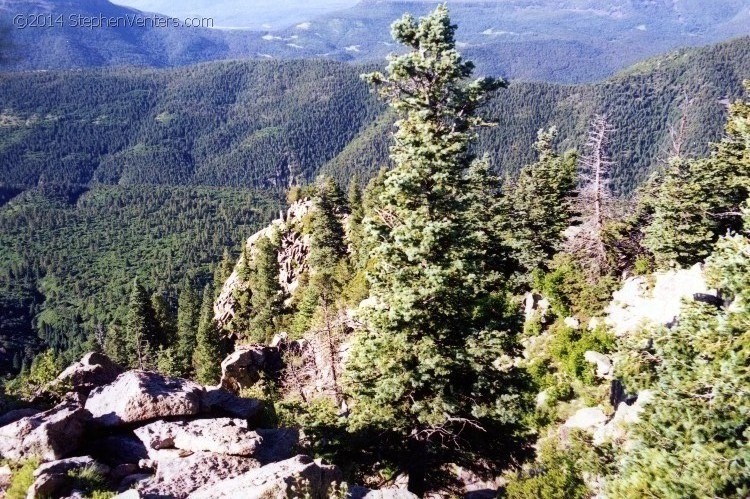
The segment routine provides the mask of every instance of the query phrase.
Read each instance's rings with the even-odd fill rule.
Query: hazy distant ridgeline
[[[345,184],[355,172],[365,179],[386,162],[391,120],[358,77],[363,68],[336,62],[304,61],[258,61],[205,64],[172,70],[136,69],[89,70],[77,72],[9,73],[0,76],[0,94],[4,98],[0,114],[0,178],[10,185],[31,186],[39,182],[89,184],[221,185],[242,187],[283,188],[295,181],[310,181],[323,168]],[[613,78],[597,84],[575,86],[538,83],[514,83],[495,97],[487,108],[488,117],[500,125],[482,132],[479,145],[499,171],[515,171],[531,159],[537,129],[554,125],[560,129],[561,148],[581,147],[590,116],[597,112],[606,112],[617,129],[614,140],[614,186],[618,192],[629,192],[657,165],[667,146],[668,126],[679,121],[679,107],[685,94],[694,101],[688,113],[687,153],[704,153],[707,141],[719,138],[724,117],[715,110],[741,94],[741,80],[750,76],[750,37],[706,48],[685,50],[642,63]]]
[[[458,46],[464,54],[476,62],[480,71],[519,79],[574,83],[605,78],[632,63],[678,47],[703,45],[750,33],[750,6],[741,0],[720,0],[710,3],[694,1],[616,2],[573,1],[531,0],[464,1],[449,2],[453,21],[459,25]],[[351,8],[302,20],[282,29],[276,24],[271,31],[205,29],[201,28],[154,28],[86,29],[66,27],[16,29],[12,25],[15,14],[48,13],[56,17],[75,15],[115,17],[141,15],[138,11],[102,0],[65,1],[61,0],[0,0],[0,25],[7,26],[3,37],[11,46],[0,68],[11,70],[77,68],[111,66],[139,66],[168,67],[221,59],[300,59],[321,58],[345,61],[379,61],[396,47],[391,43],[389,28],[392,21],[407,10],[418,16],[428,12],[435,3],[419,0],[410,1],[366,0]],[[279,13],[283,17],[289,13],[280,6]]]

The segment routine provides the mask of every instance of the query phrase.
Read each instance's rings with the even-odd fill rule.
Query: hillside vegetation
[[[5,97],[0,110],[0,177],[8,185],[31,186],[42,180],[53,183],[103,184],[213,185],[286,189],[291,183],[311,181],[322,169],[345,185],[354,172],[365,180],[386,162],[391,120],[358,77],[363,69],[336,62],[282,61],[214,63],[173,70],[134,69],[10,74],[0,75],[0,93]],[[486,152],[498,173],[515,172],[530,159],[537,129],[552,125],[559,127],[561,147],[579,147],[593,113],[606,113],[617,131],[613,136],[614,182],[617,193],[631,192],[664,158],[669,126],[680,120],[682,103],[688,98],[685,153],[705,154],[707,141],[720,135],[722,103],[741,95],[741,76],[750,73],[750,37],[707,48],[687,50],[643,63],[616,77],[594,85],[567,86],[539,83],[513,83],[507,92],[492,98],[482,113],[499,126],[481,131],[477,151]]]
[[[389,39],[390,23],[405,11],[419,17],[429,12],[436,2],[424,0],[366,0],[337,11],[313,16],[314,2],[296,14],[298,21],[287,26],[272,22],[273,27],[262,27],[253,13],[262,8],[266,17],[289,12],[294,7],[282,2],[239,6],[243,14],[229,15],[239,7],[223,1],[210,9],[159,2],[151,10],[166,15],[184,11],[208,15],[209,10],[219,11],[213,27],[253,27],[248,30],[183,27],[133,27],[82,29],[69,22],[70,16],[121,18],[150,17],[144,13],[103,0],[60,1],[0,0],[0,28],[7,25],[7,56],[0,59],[0,70],[41,70],[122,66],[175,67],[216,60],[249,59],[322,59],[361,63],[381,61],[387,54],[400,48]],[[690,1],[619,1],[603,3],[597,0],[512,0],[494,1],[450,0],[451,14],[458,25],[457,42],[464,53],[473,60],[481,72],[513,79],[565,83],[589,82],[605,78],[640,60],[683,46],[700,46],[750,34],[750,10],[742,0]],[[15,14],[48,14],[57,23],[51,28],[17,28],[12,25]]]
[[[97,333],[122,323],[126,304],[134,279],[168,302],[176,302],[179,286],[200,287],[211,280],[216,264],[225,248],[235,248],[247,233],[253,232],[277,213],[279,202],[271,196],[240,189],[195,187],[116,187],[100,186],[89,190],[43,187],[27,191],[0,210],[0,358],[4,372],[17,370],[33,357],[40,341],[73,359]]]
[[[150,185],[66,187],[44,183],[18,194],[8,186],[0,219],[5,288],[22,304],[1,316],[34,315],[38,344],[9,344],[22,370],[0,384],[0,410],[25,407],[49,410],[9,414],[13,422],[0,427],[0,457],[6,459],[12,496],[51,491],[107,497],[120,490],[139,497],[300,497],[395,496],[408,498],[485,495],[516,499],[749,497],[750,370],[750,79],[742,82],[744,93],[721,108],[708,88],[732,74],[685,70],[680,55],[646,63],[617,80],[597,87],[603,96],[588,109],[572,102],[595,94],[556,92],[556,111],[587,117],[584,138],[563,150],[554,122],[538,129],[517,175],[498,176],[489,159],[502,145],[480,155],[478,131],[492,125],[485,117],[504,109],[499,130],[527,125],[523,113],[500,107],[505,95],[519,99],[501,78],[473,78],[474,66],[459,53],[447,6],[441,5],[419,21],[406,14],[393,24],[393,39],[406,49],[385,68],[362,77],[390,109],[365,132],[372,139],[395,118],[388,145],[390,165],[371,176],[365,188],[351,178],[347,196],[332,176],[318,175],[314,183],[287,189],[288,211],[245,240],[235,264],[230,246],[236,230],[249,231],[278,204],[268,193],[224,187]],[[631,151],[641,148],[640,131],[652,121],[669,125],[663,163],[628,198],[616,195],[633,188],[643,173],[623,174],[617,135],[632,134]],[[658,77],[703,97],[684,101],[674,117],[661,97],[646,90]],[[739,54],[722,47],[705,64],[717,70]],[[717,119],[717,140],[699,147],[690,142]],[[210,279],[210,253],[224,246],[224,256]],[[630,101],[629,122],[615,112],[621,98]],[[680,78],[706,77],[697,88]],[[92,351],[62,373],[85,350]]]

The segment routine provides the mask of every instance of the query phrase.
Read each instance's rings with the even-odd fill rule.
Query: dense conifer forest
[[[92,497],[112,497],[115,489],[162,487],[164,462],[186,463],[191,454],[173,434],[161,439],[132,429],[143,422],[211,424],[209,395],[255,407],[253,416],[218,425],[302,430],[293,449],[341,467],[337,482],[291,477],[280,486],[279,497],[351,497],[353,483],[407,497],[454,497],[476,491],[510,499],[693,497],[745,498],[750,494],[749,405],[750,313],[750,63],[747,38],[650,60],[602,83],[580,86],[517,83],[476,75],[473,63],[460,55],[447,7],[442,5],[420,20],[406,14],[392,25],[393,40],[405,48],[381,70],[308,62],[230,62],[167,71],[137,70],[1,75],[0,88],[10,96],[2,115],[1,163],[9,177],[0,194],[0,353],[4,368],[0,410],[77,403],[58,374],[87,351],[102,353],[130,372],[118,376],[157,379],[158,400],[194,379],[202,398],[187,412],[118,423],[119,438],[137,438],[157,452],[135,468],[149,472],[125,486],[108,471],[85,483]],[[38,455],[7,460],[13,493],[21,497],[32,483]],[[86,409],[115,382],[83,395]],[[29,98],[40,88],[51,88],[55,98]],[[203,484],[194,485],[166,497],[186,497]],[[212,487],[232,480],[214,473]],[[108,432],[94,425],[94,438]]]
[[[0,174],[5,185],[31,186],[42,180],[49,183],[103,184],[212,185],[261,188],[285,188],[295,182],[311,182],[321,169],[345,185],[355,173],[365,180],[386,163],[392,120],[358,77],[366,68],[321,61],[215,62],[173,70],[130,69],[0,74],[0,91],[4,97],[0,117]],[[614,158],[613,181],[617,193],[630,193],[665,157],[669,124],[679,117],[684,101],[690,101],[684,148],[687,154],[704,154],[707,142],[718,138],[721,132],[721,106],[741,95],[741,76],[750,72],[750,37],[700,49],[688,49],[648,61],[599,84],[571,86],[540,83],[512,83],[508,91],[491,99],[482,114],[499,126],[481,131],[477,149],[488,153],[491,164],[499,173],[516,172],[531,159],[537,129],[556,124],[563,148],[576,148],[583,140],[591,114],[606,113],[617,131],[612,137]]]
[[[16,371],[33,358],[34,352],[44,345],[71,359],[79,355],[97,333],[122,326],[128,297],[134,280],[172,305],[176,305],[178,290],[185,286],[200,288],[213,279],[213,273],[225,249],[238,253],[241,240],[279,213],[280,200],[271,195],[229,188],[183,187],[131,187],[101,186],[90,189],[41,186],[25,192],[3,208],[0,215],[0,344],[3,350],[3,371]]]

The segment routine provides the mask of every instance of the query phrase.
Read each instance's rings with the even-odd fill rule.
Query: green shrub
[[[309,444],[311,453],[316,457],[332,462],[336,462],[335,456],[338,449],[346,438],[346,425],[338,413],[338,409],[330,399],[320,398],[305,402],[298,400],[289,400],[276,403],[276,412],[281,426],[303,428]]]
[[[652,268],[654,267],[652,259],[647,256],[639,256],[635,261],[633,265],[632,271],[633,275],[638,276],[642,276],[647,275],[652,273],[654,269]]]
[[[613,465],[613,450],[608,446],[597,447],[592,444],[589,436],[579,431],[573,431],[565,442],[554,439],[548,439],[541,444],[535,461],[526,469],[508,477],[508,482],[501,496],[510,499],[572,499],[593,497],[594,493],[586,484],[585,476],[602,476],[610,473]]]
[[[537,462],[532,465],[533,469],[511,476],[505,489],[505,496],[509,499],[582,499],[590,496],[589,490],[584,481],[578,461],[578,456],[568,450],[558,449],[553,442],[546,442],[541,448]]]
[[[556,364],[564,372],[588,384],[593,384],[595,380],[595,366],[586,362],[584,356],[585,352],[590,350],[605,354],[611,352],[615,345],[615,339],[613,335],[602,328],[598,328],[593,331],[581,331],[572,329],[557,321],[551,328],[553,339],[549,348],[549,352]]]
[[[259,381],[252,386],[240,389],[240,396],[244,398],[250,398],[262,401],[263,411],[260,423],[262,427],[276,427],[279,423],[278,416],[275,409],[275,404],[279,398],[278,389],[274,382],[267,379],[262,373]]]
[[[73,481],[73,489],[82,491],[85,495],[91,499],[109,499],[115,496],[115,492],[108,490],[108,484],[106,478],[94,468],[87,467],[82,469],[69,472],[68,475]]]
[[[29,372],[20,374],[19,376],[5,384],[5,389],[9,395],[27,400],[31,398],[40,390],[46,387],[55,379],[62,370],[54,353],[52,350],[47,350],[34,358]],[[66,387],[61,386],[57,388],[56,392],[65,393]]]
[[[605,276],[598,279],[596,283],[590,283],[586,278],[586,274],[580,263],[571,256],[566,254],[557,254],[551,262],[549,273],[535,272],[533,278],[534,287],[540,291],[550,302],[552,312],[557,316],[562,318],[574,315],[584,319],[597,315],[611,299],[611,295],[617,284],[617,280],[611,276]]]
[[[33,473],[38,467],[40,463],[36,460],[30,460],[15,465],[11,464],[11,468],[13,473],[9,487],[6,493],[6,499],[26,499],[28,490],[34,481]]]

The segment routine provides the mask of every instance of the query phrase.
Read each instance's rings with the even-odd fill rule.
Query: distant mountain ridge
[[[292,183],[310,181],[323,169],[345,184],[356,174],[365,180],[386,163],[392,119],[358,75],[369,68],[339,62],[295,60],[214,62],[167,70],[125,68],[0,74],[0,178],[8,185],[27,187],[39,184],[202,185],[284,189]],[[706,153],[707,143],[720,137],[724,120],[723,102],[741,96],[741,80],[750,77],[750,36],[708,47],[682,50],[644,62],[601,83],[582,85],[512,82],[508,90],[500,91],[486,106],[487,118],[500,125],[481,132],[477,150],[488,153],[493,166],[500,172],[513,172],[533,159],[535,134],[540,127],[558,126],[561,148],[581,148],[592,114],[607,113],[617,130],[613,138],[614,188],[619,193],[630,193],[664,157],[669,125],[679,120],[681,99],[686,95],[695,101],[689,113],[685,150],[691,154]]]
[[[679,47],[703,45],[750,33],[750,4],[741,0],[718,0],[709,4],[695,0],[617,0],[605,3],[592,0],[503,0],[495,1],[464,0],[448,2],[454,22],[458,24],[458,44],[463,53],[477,62],[480,72],[518,79],[571,83],[602,79],[635,62]],[[406,11],[421,16],[434,7],[435,3],[421,0],[366,0],[351,8],[309,19],[276,31],[225,30],[198,28],[161,28],[85,29],[65,27],[49,29],[12,27],[14,15],[47,12],[59,15],[145,15],[139,11],[100,0],[0,0],[0,25],[5,25],[5,38],[12,44],[0,69],[13,70],[57,69],[114,66],[170,67],[214,60],[239,59],[328,59],[359,62],[380,61],[395,48],[390,41],[390,24]]]

